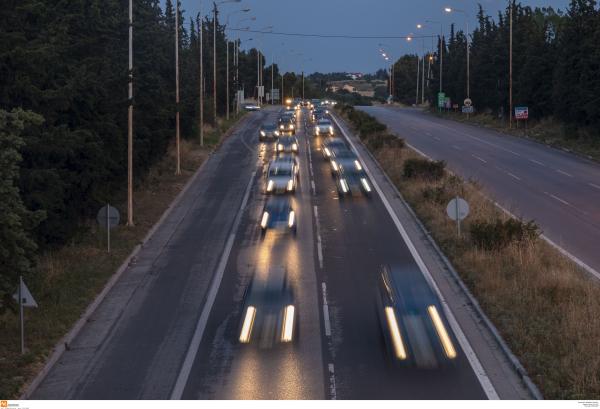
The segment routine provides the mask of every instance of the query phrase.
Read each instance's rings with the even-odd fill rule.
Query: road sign
[[[462,108],[462,112],[465,113],[473,113],[473,107],[471,106],[463,106]]]
[[[464,100],[464,105],[467,106],[471,106],[472,102],[469,98],[468,98]]]
[[[23,307],[38,307],[38,306],[34,299],[22,280],[21,281],[20,285],[21,284]],[[16,301],[20,303],[19,291],[19,287],[18,287],[15,294],[14,293],[13,297]]]
[[[279,101],[279,89],[271,89],[269,94],[273,100],[275,100]]]
[[[244,103],[244,92],[243,90],[239,90],[238,93],[238,103],[240,104]]]
[[[120,215],[117,209],[111,206],[102,207],[98,213],[98,220],[102,227],[107,228],[107,220],[110,219],[110,228],[113,228],[117,226],[120,220]],[[108,213],[106,212],[108,207]]]
[[[445,105],[445,93],[438,93],[438,107],[444,107]]]
[[[453,107],[455,109],[456,109],[460,106],[457,104],[453,104],[452,108]]]
[[[259,95],[257,96],[262,97],[266,96],[264,94],[264,86],[260,86],[257,88],[259,88],[258,93]]]
[[[515,110],[515,118],[518,119],[528,119],[528,107],[516,107]]]
[[[451,102],[450,98],[446,98],[445,103],[445,108],[451,108]]]
[[[457,196],[455,199],[451,200],[447,206],[447,213],[452,220],[457,220],[457,225],[458,235],[460,238],[460,221],[467,217],[469,211],[469,207],[467,202]]]

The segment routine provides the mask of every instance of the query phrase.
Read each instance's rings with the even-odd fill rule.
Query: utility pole
[[[513,105],[512,96],[512,76],[513,72],[512,67],[512,19],[513,21],[512,14],[512,5],[509,0],[507,0],[509,4],[510,14],[510,106],[509,110],[510,126],[511,130],[512,128]]]
[[[439,92],[442,93],[442,75],[443,55],[443,44],[442,40],[443,34],[443,27],[441,23],[440,22],[426,21],[427,22],[433,23],[440,24],[440,56],[439,54],[440,62],[440,88]],[[440,109],[439,107],[440,111],[441,113],[441,107]]]
[[[200,82],[200,141],[200,146],[204,146],[203,143],[203,83],[203,23],[202,4],[202,0],[201,0],[200,19]]]
[[[176,170],[175,174],[181,174],[180,167],[180,138],[179,115],[179,81],[178,58],[178,6],[179,0],[175,0],[176,10],[176,35],[175,42],[176,48],[175,52],[176,60],[176,141],[177,161]]]
[[[217,5],[216,2],[214,6],[213,21],[213,49],[214,59],[213,82],[213,89],[214,111],[214,127],[216,131],[218,129],[217,112],[216,113],[217,108],[216,87],[217,78],[216,67],[216,17]]]
[[[133,86],[132,79],[132,0],[129,0],[129,63],[130,79],[128,96],[130,101],[128,124],[128,221],[127,226],[134,226],[133,219],[133,205],[132,200],[133,188],[132,184],[133,180],[132,175],[133,136],[132,125],[133,118],[132,117],[133,111],[132,90]]]
[[[275,45],[272,49],[272,70],[271,68],[272,74],[272,85],[270,94],[271,100],[271,104],[273,104],[273,98],[274,80],[274,48],[279,45],[284,45],[285,43]]]

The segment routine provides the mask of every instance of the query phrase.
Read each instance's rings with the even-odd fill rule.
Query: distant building
[[[349,73],[348,72],[347,77],[349,77],[353,80],[359,79],[363,77],[363,74],[359,73]]]

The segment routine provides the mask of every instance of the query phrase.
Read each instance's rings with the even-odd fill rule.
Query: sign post
[[[31,295],[29,291],[22,280],[22,275],[19,278],[19,285],[17,289],[17,293],[12,296],[19,302],[20,306],[20,319],[21,341],[21,350],[23,356],[24,354],[24,328],[23,307],[38,307],[37,304]]]
[[[438,108],[440,108],[440,109],[445,107],[445,93],[438,93]]]
[[[467,202],[457,196],[457,197],[449,202],[447,206],[447,213],[450,218],[457,221],[458,238],[460,236],[460,221],[467,217],[469,211],[469,207]]]
[[[117,209],[107,204],[107,206],[101,208],[98,214],[98,221],[102,227],[107,228],[108,234],[108,247],[107,252],[110,252],[110,229],[116,227],[120,220],[120,215]]]
[[[464,100],[464,103],[465,107],[464,107],[463,108],[463,112],[466,112],[467,114],[467,120],[469,117],[469,113],[471,113],[473,112],[473,108],[471,107],[472,103],[472,101],[468,98]],[[466,107],[471,108],[466,110],[465,110],[465,108]]]
[[[521,119],[525,119],[526,123],[526,132],[527,130],[528,108],[528,107],[515,107],[515,117],[517,120],[517,129],[518,127],[518,120]]]

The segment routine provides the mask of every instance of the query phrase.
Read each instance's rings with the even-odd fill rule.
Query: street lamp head
[[[248,29],[251,27],[248,26],[246,27],[242,28],[244,29]]]
[[[433,57],[431,56],[428,58],[431,60],[433,60]]]
[[[251,20],[256,20],[256,17],[252,17]]]
[[[381,55],[386,56],[386,54],[384,53]]]
[[[445,8],[445,11],[449,12],[453,10],[450,8]]]
[[[411,37],[408,37],[407,40],[410,41],[411,39]]]
[[[285,43],[282,42],[280,45],[284,45]]]
[[[248,8],[243,9],[244,12],[247,12],[251,9]]]
[[[420,28],[423,26],[419,24],[418,23],[417,27]]]
[[[254,39],[252,38],[251,38],[246,41],[250,41]]]
[[[271,26],[267,27],[268,28],[273,28],[272,24]]]

